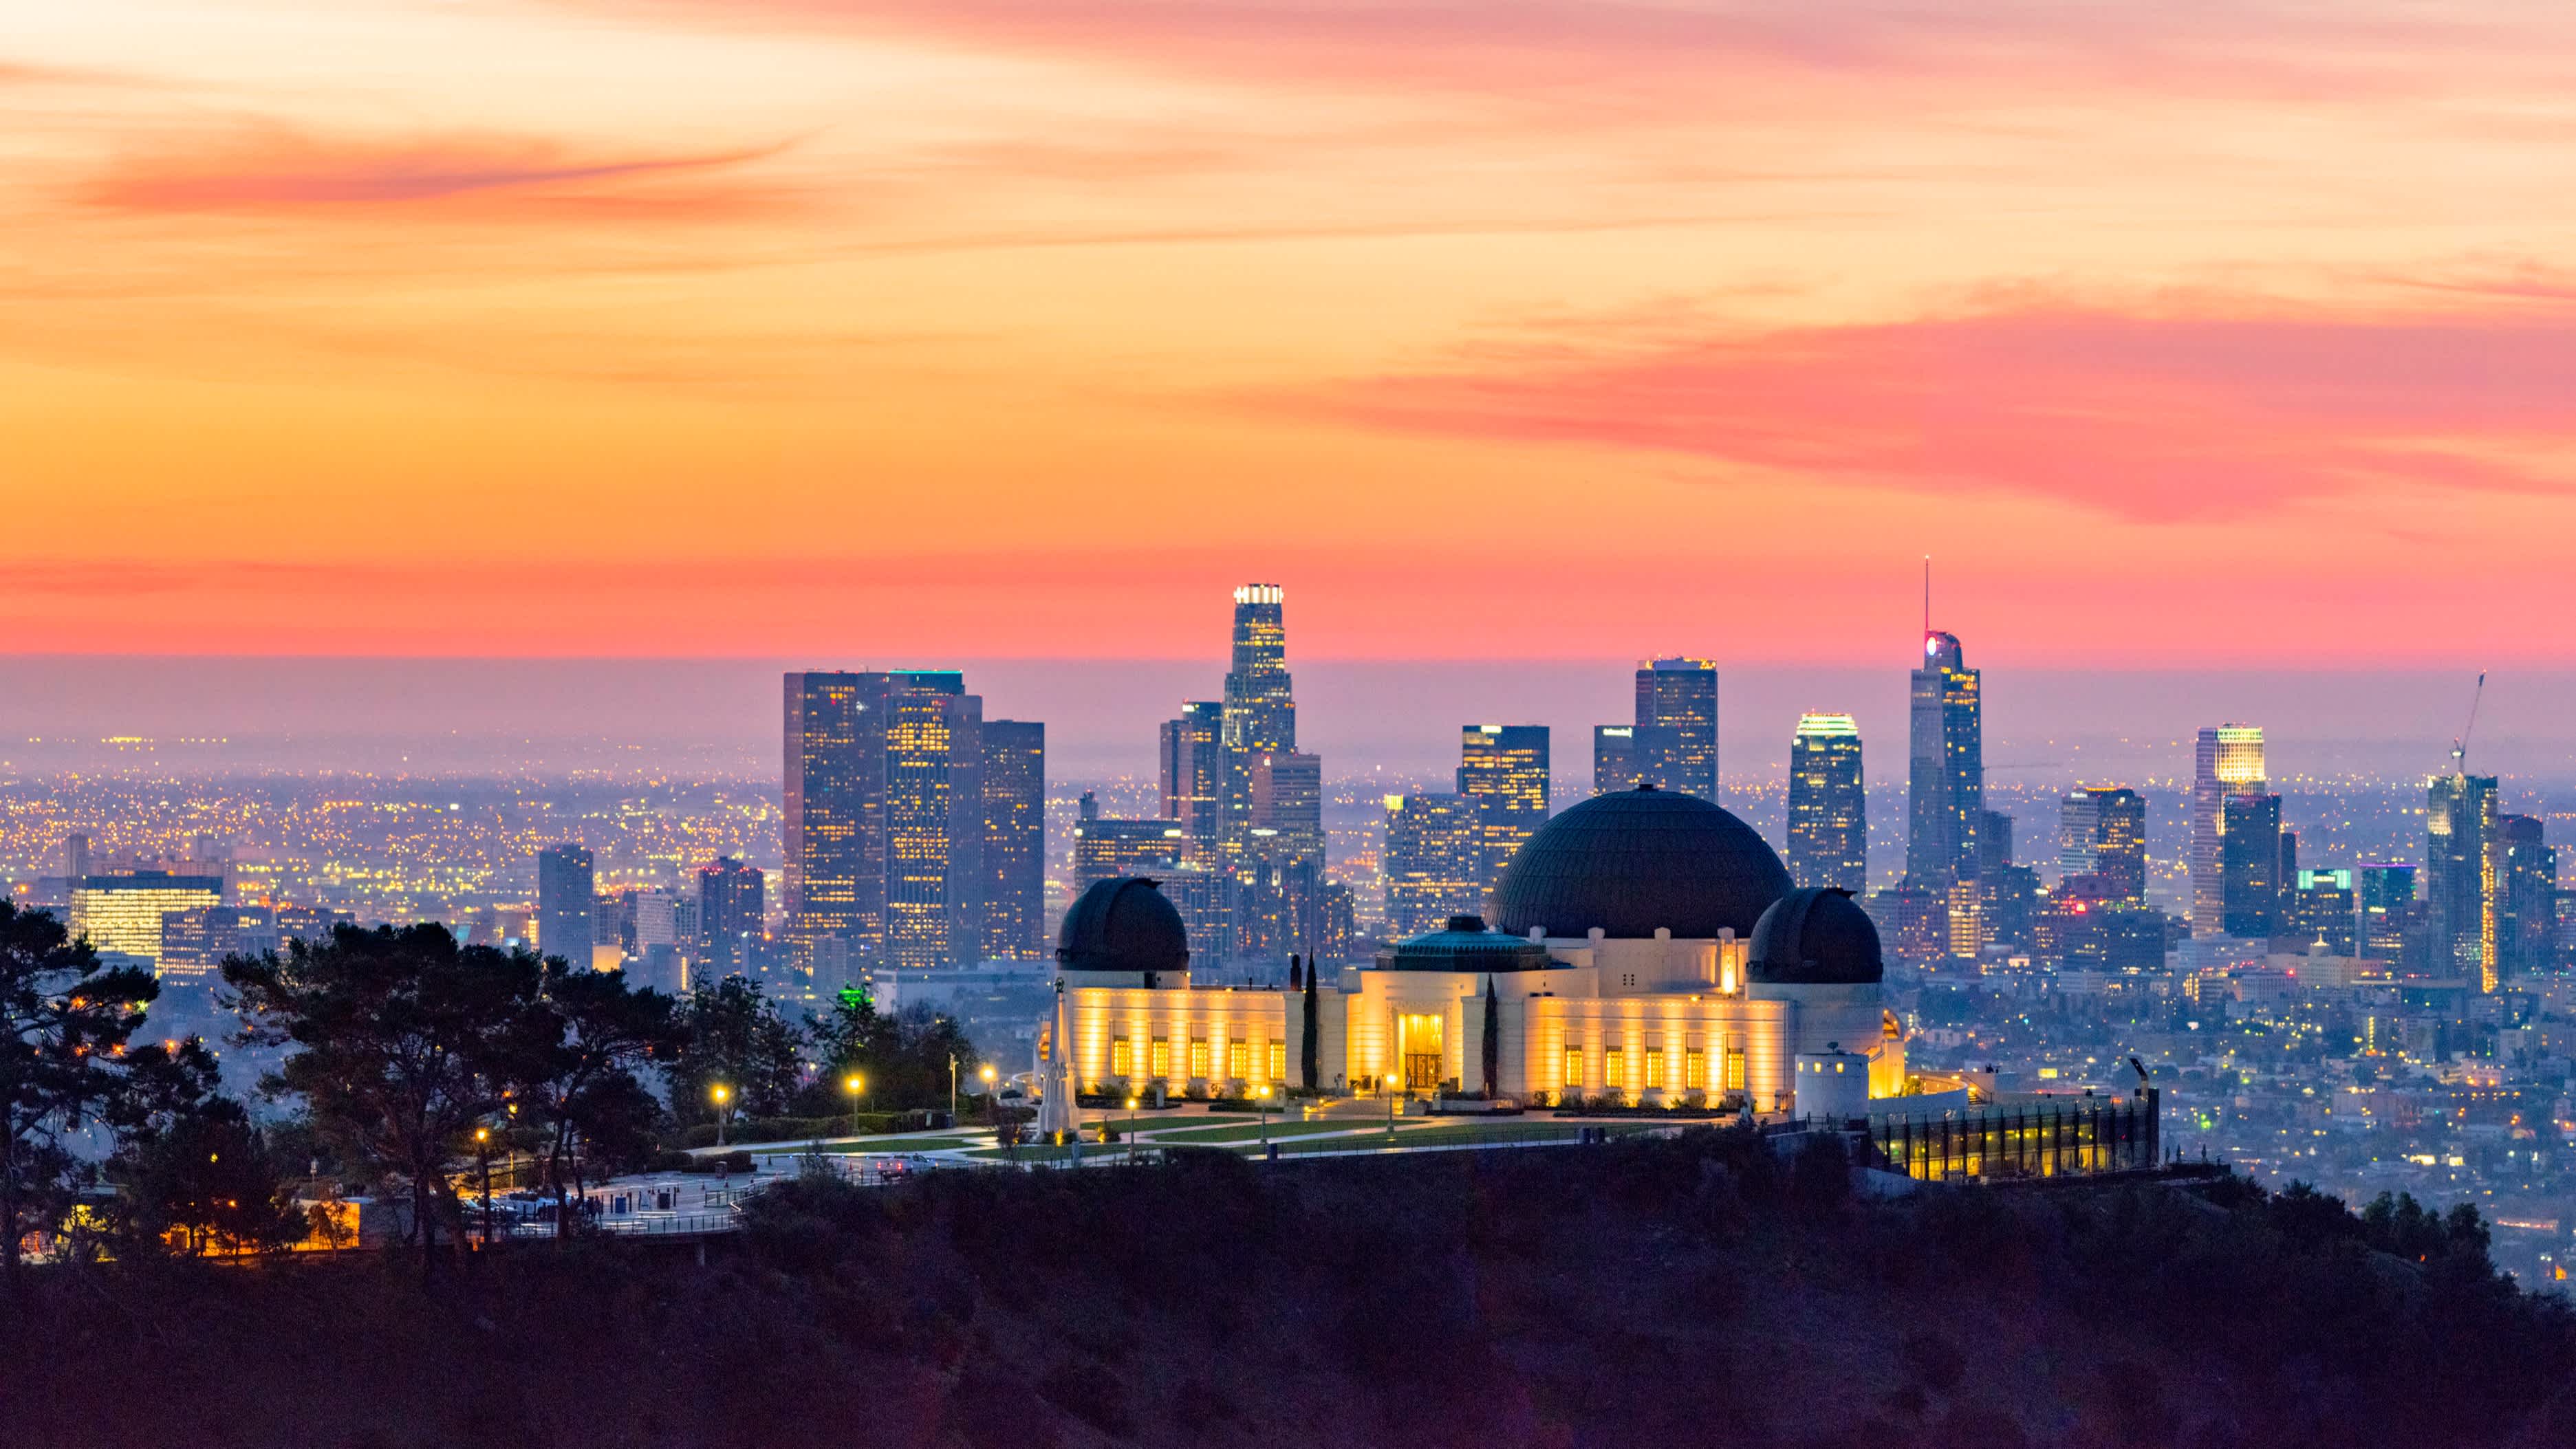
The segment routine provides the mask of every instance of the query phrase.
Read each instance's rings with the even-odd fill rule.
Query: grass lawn
[[[1262,1129],[1257,1123],[1220,1127],[1180,1129],[1155,1132],[1149,1140],[1154,1143],[1177,1145],[1258,1142]],[[1363,1121],[1325,1119],[1310,1122],[1273,1120],[1267,1128],[1273,1139],[1325,1133],[1347,1132],[1370,1125]]]

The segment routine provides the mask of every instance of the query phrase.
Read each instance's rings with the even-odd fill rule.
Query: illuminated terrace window
[[[1110,1068],[1111,1076],[1123,1078],[1132,1075],[1134,1062],[1132,1043],[1129,1037],[1121,1036],[1112,1039]]]
[[[1157,1079],[1169,1079],[1171,1067],[1171,1050],[1168,1038],[1158,1036],[1151,1039],[1149,1051],[1150,1077]]]

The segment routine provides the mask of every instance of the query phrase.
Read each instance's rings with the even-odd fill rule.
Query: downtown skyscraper
[[[1461,731],[1461,761],[1456,774],[1457,794],[1475,803],[1482,819],[1482,889],[1490,891],[1506,863],[1550,816],[1550,735],[1546,725],[1465,725]]]
[[[1253,827],[1253,770],[1256,757],[1296,750],[1296,722],[1292,679],[1286,665],[1283,588],[1274,584],[1249,584],[1235,589],[1230,666],[1225,678],[1220,720],[1224,768],[1220,846],[1228,857],[1240,855]]]
[[[986,720],[982,722],[983,862],[984,871],[982,946],[986,956],[999,959],[1042,959],[1046,954],[1044,922],[1046,766],[1044,724],[1032,721]]]
[[[2190,918],[2194,935],[2213,936],[2223,931],[2226,902],[2223,844],[2225,802],[2231,795],[2266,793],[2265,743],[2262,727],[2238,722],[2200,728],[2196,736],[2194,781],[2191,802],[2189,873],[2192,892]]]
[[[1163,817],[1179,823],[1190,845],[1188,856],[1193,864],[1211,863],[1220,857],[1226,771],[1223,744],[1224,705],[1219,701],[1185,701],[1180,716],[1164,722],[1159,730],[1158,755]]]
[[[2497,777],[2472,775],[2457,770],[2428,780],[2426,817],[2427,841],[2424,877],[2424,902],[2430,964],[2436,972],[2462,974],[2491,994],[2501,979]]]
[[[1785,862],[1796,885],[1812,888],[1836,887],[1862,895],[1867,883],[1867,819],[1861,736],[1850,714],[1802,714],[1790,744]]]
[[[1028,861],[1043,859],[1028,832],[1042,829],[1043,737],[1030,725],[1005,721],[988,743],[980,696],[967,693],[958,671],[790,672],[785,696],[785,909],[795,963],[818,991],[854,982],[876,959],[911,968],[972,963],[985,955],[987,929],[1004,920],[1012,938],[995,949],[1027,950],[1027,926],[1043,909]],[[1000,779],[998,797],[986,785],[988,747]]]
[[[540,954],[561,958],[568,967],[586,970],[592,963],[595,876],[593,854],[577,842],[563,842],[538,852],[535,930]]]
[[[2145,802],[2133,789],[2117,786],[2089,786],[2076,789],[2061,801],[2060,864],[2063,879],[2090,878],[2089,898],[2143,905],[2146,899],[2147,870]]]
[[[1981,672],[1966,666],[1960,641],[1953,635],[1926,628],[1921,663],[1910,675],[1909,802],[1906,866],[1907,880],[1924,888],[1941,889],[1976,876],[1979,863],[1978,834],[1983,815]]]
[[[1594,794],[1652,786],[1715,801],[1718,793],[1718,670],[1711,661],[1677,657],[1641,660],[1634,679],[1634,708],[1632,724],[1597,726],[1594,733]]]

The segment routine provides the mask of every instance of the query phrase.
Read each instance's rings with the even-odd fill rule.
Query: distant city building
[[[2295,886],[2284,903],[2284,934],[2304,943],[2324,942],[2330,955],[2353,956],[2360,954],[2353,874],[2350,869],[2298,869],[2295,876]]]
[[[1225,677],[1221,717],[1221,744],[1225,758],[1222,847],[1228,856],[1239,855],[1254,823],[1252,768],[1256,757],[1296,750],[1296,720],[1292,677],[1286,665],[1283,588],[1274,584],[1248,584],[1235,589],[1230,669]]]
[[[1312,856],[1320,867],[1326,851],[1322,812],[1322,764],[1319,756],[1292,751],[1262,751],[1249,758],[1251,826],[1275,832],[1288,851]]]
[[[2554,851],[2546,842],[2543,821],[2527,815],[2507,814],[2498,816],[2496,830],[2498,914],[2498,974],[2504,981],[2527,980],[2554,968],[2558,885]]]
[[[698,872],[697,944],[708,981],[718,981],[731,974],[748,974],[750,945],[766,933],[765,879],[763,873],[735,857],[723,856]]]
[[[212,905],[164,913],[158,971],[165,977],[194,976],[211,977],[227,957],[254,958],[283,949],[286,939],[279,928],[276,912],[268,907]]]
[[[1191,845],[1193,863],[1210,863],[1220,856],[1226,770],[1223,743],[1224,704],[1219,701],[1184,702],[1180,717],[1162,723],[1158,741],[1163,817],[1179,821]],[[1205,940],[1194,927],[1193,939]]]
[[[2097,898],[2143,904],[2146,899],[2145,801],[2132,789],[2115,786],[2079,787],[2062,801],[2059,863],[2063,876],[2091,875],[2100,879]]]
[[[2232,723],[2199,729],[2196,740],[2189,865],[2192,894],[2191,918],[2195,935],[2217,935],[2222,928],[2225,909],[2223,846],[2223,805],[2229,795],[2266,793],[2265,739],[2260,726]]]
[[[784,867],[782,889],[786,936],[798,963],[809,963],[817,940],[836,939],[855,949],[874,950],[884,943],[887,881],[886,822],[888,699],[894,685],[884,673],[792,672],[785,675]]]
[[[1093,816],[1079,821],[1075,827],[1073,899],[1098,881],[1130,876],[1160,878],[1184,865],[1191,846],[1181,822],[1168,819],[1122,819]]]
[[[2281,872],[2281,797],[2274,793],[2229,795],[2222,807],[2222,844],[2223,924],[2226,935],[2265,939],[2280,933],[2283,880]]]
[[[2410,934],[2419,937],[2420,902],[2416,899],[2416,865],[2403,862],[2362,862],[2353,868],[2357,946],[2359,955],[2398,963],[2410,968],[2418,965],[2407,947]]]
[[[1983,815],[1981,672],[1967,667],[1959,640],[1946,632],[1926,631],[1921,664],[1910,676],[1909,757],[1909,805],[1906,868],[1907,878],[1935,889],[1946,889],[1948,882],[1973,875],[1979,863],[1977,834]]]
[[[1662,732],[1651,727],[1642,731],[1633,724],[1596,726],[1594,731],[1593,794],[1598,795],[1631,790],[1650,781],[1649,762],[1660,751]]]
[[[896,687],[889,696],[886,753],[886,927],[883,953],[898,970],[971,965],[981,959],[984,818],[982,780],[981,698],[964,692],[962,676],[953,671],[901,671],[893,675]]]
[[[564,842],[540,851],[537,857],[536,949],[543,954],[561,957],[570,967],[588,968],[596,935],[594,923],[594,861],[592,852],[579,844]]]
[[[1860,894],[1867,888],[1867,822],[1862,739],[1851,715],[1810,713],[1801,717],[1791,740],[1787,794],[1786,863],[1793,879],[1800,887],[1834,887]]]
[[[1644,772],[1638,782],[1715,801],[1719,793],[1719,672],[1713,661],[1689,658],[1660,658],[1641,661],[1635,675],[1635,724],[1649,748],[1641,762]]]
[[[1952,961],[1952,931],[1948,915],[1950,898],[1946,889],[1934,890],[1908,880],[1894,887],[1873,893],[1867,900],[1868,913],[1884,941],[1891,944],[1896,961],[1918,970],[1939,970]]]
[[[981,945],[986,959],[1036,960],[1045,957],[1045,726],[1037,722],[987,720],[982,723],[983,871]]]
[[[1484,724],[1461,728],[1461,762],[1457,772],[1457,794],[1475,802],[1481,814],[1483,840],[1482,889],[1489,890],[1513,855],[1550,817],[1550,744],[1547,726]]]
[[[2430,964],[2438,974],[2458,974],[2478,982],[2480,991],[2493,992],[2498,987],[2497,782],[2495,777],[2455,773],[2432,778],[2427,784],[2427,845],[2424,884]]]
[[[1459,794],[1415,794],[1387,797],[1387,829],[1382,871],[1386,890],[1386,933],[1393,940],[1437,930],[1451,916],[1482,914],[1487,887],[1483,872],[1485,853],[1482,814],[1476,801]]]
[[[85,937],[97,950],[136,958],[159,970],[162,953],[164,920],[167,915],[222,904],[222,878],[140,870],[127,874],[84,876],[72,892],[69,927],[75,938]]]

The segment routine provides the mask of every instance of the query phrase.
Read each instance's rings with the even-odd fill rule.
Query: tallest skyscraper
[[[1225,765],[1222,842],[1227,855],[1239,854],[1254,822],[1254,770],[1262,757],[1296,752],[1295,708],[1291,676],[1286,665],[1283,588],[1274,584],[1248,584],[1235,589],[1231,660],[1224,682],[1221,727]]]

